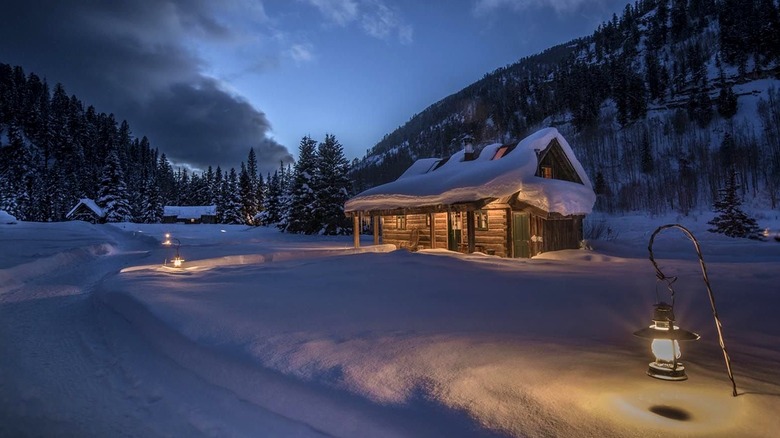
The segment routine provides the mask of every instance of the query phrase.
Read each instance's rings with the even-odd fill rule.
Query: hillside
[[[566,135],[601,194],[596,208],[609,212],[639,210],[655,213],[676,211],[686,215],[697,209],[710,209],[728,172],[737,171],[743,196],[758,208],[777,208],[780,185],[780,54],[778,4],[772,0],[644,0],[628,6],[589,36],[557,46],[486,74],[482,79],[425,109],[377,143],[353,168],[352,175],[357,191],[396,179],[416,158],[446,156],[461,148],[464,136],[471,136],[482,146],[490,143],[516,141],[542,127],[555,126]]]

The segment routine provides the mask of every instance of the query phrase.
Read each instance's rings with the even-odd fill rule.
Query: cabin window
[[[425,217],[425,221],[426,227],[430,227],[431,223],[431,214],[426,214]]]
[[[505,145],[505,146],[500,147],[496,152],[493,157],[492,160],[497,160],[503,157],[507,152],[509,147]]]
[[[406,216],[404,215],[399,215],[397,216],[396,217],[396,228],[399,230],[406,230],[407,226],[406,225]]]
[[[548,179],[552,179],[553,177],[553,171],[552,166],[546,166],[542,165],[540,171],[541,169],[541,176],[544,178]]]
[[[486,231],[489,229],[488,224],[488,215],[487,211],[481,210],[476,210],[475,213],[475,218],[476,230]]]

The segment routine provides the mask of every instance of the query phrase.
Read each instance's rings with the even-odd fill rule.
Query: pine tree
[[[325,141],[319,144],[318,151],[317,197],[315,214],[322,224],[322,228],[319,232],[326,235],[345,234],[350,231],[350,224],[344,213],[344,203],[348,199],[351,186],[348,176],[349,164],[348,160],[344,157],[342,145],[337,141],[334,135],[326,135]]]
[[[720,198],[714,205],[714,209],[718,214],[708,224],[714,227],[707,230],[714,233],[720,233],[730,237],[734,237],[747,238],[757,240],[762,240],[761,231],[757,224],[756,220],[750,217],[742,211],[740,207],[742,202],[737,193],[739,187],[736,181],[736,171],[732,169],[729,175],[724,188],[719,190]]]
[[[223,214],[222,223],[229,224],[245,224],[242,215],[241,196],[237,173],[236,174],[235,168],[231,168],[228,178],[223,181],[223,193],[225,204]]]
[[[319,232],[321,225],[315,213],[317,195],[316,191],[317,187],[316,180],[318,169],[317,142],[306,135],[300,142],[298,160],[294,166],[290,196],[289,214],[285,231],[292,233],[298,233],[313,234]]]
[[[103,169],[97,202],[98,206],[104,209],[107,222],[125,222],[130,221],[132,217],[126,189],[126,185],[123,172],[121,166],[117,153],[112,149],[108,154],[106,163]]]
[[[239,176],[239,189],[241,201],[241,215],[244,223],[252,225],[254,224],[254,219],[257,213],[257,207],[256,192],[254,188],[252,180],[245,164],[242,161]]]
[[[163,213],[163,204],[158,184],[154,178],[148,178],[145,184],[141,222],[146,223],[159,223],[162,221]]]
[[[264,208],[261,217],[261,224],[266,226],[278,224],[280,217],[280,199],[282,192],[279,175],[279,171],[275,171],[273,176],[268,176],[266,180],[266,194],[264,202]]]
[[[717,109],[719,114],[725,119],[729,119],[737,113],[738,103],[737,97],[732,88],[728,86],[721,87],[719,95],[717,99]]]

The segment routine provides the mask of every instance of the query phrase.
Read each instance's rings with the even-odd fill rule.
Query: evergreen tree
[[[344,213],[344,203],[348,199],[351,186],[348,176],[349,164],[348,160],[344,157],[342,145],[337,141],[334,135],[326,135],[325,141],[319,144],[318,151],[318,162],[317,195],[315,214],[322,224],[321,234],[331,235],[348,233],[351,229],[349,222]]]
[[[757,240],[762,240],[761,231],[757,224],[756,220],[750,217],[740,209],[742,201],[737,193],[738,185],[736,181],[736,171],[732,170],[729,174],[725,187],[719,191],[720,199],[714,203],[714,209],[718,214],[708,224],[714,227],[707,230],[716,233],[720,233],[730,237],[734,237],[747,238]]]
[[[282,189],[279,175],[279,171],[275,171],[273,176],[268,175],[266,186],[266,193],[263,211],[261,215],[261,224],[267,226],[277,224],[280,220],[281,215],[280,208],[280,199],[282,195]]]
[[[154,178],[148,178],[145,184],[141,222],[146,223],[159,223],[162,221],[163,213],[163,204],[159,186]]]
[[[237,175],[235,168],[231,168],[228,178],[223,181],[223,194],[225,203],[222,223],[229,224],[243,224],[245,223],[242,216],[242,210],[240,188]]]
[[[719,95],[717,99],[717,108],[718,112],[723,118],[728,119],[732,118],[736,114],[738,106],[738,99],[732,88],[727,86],[721,87]]]
[[[104,209],[107,222],[126,222],[131,220],[132,216],[128,199],[124,177],[120,162],[117,153],[113,150],[108,153],[106,164],[103,169],[100,186],[98,194],[97,205]]]
[[[239,188],[241,200],[241,214],[243,222],[247,224],[253,225],[258,208],[257,206],[256,191],[253,185],[253,182],[246,165],[242,162],[239,177]]]
[[[321,223],[315,213],[317,195],[315,191],[318,187],[316,181],[318,170],[317,142],[306,135],[299,144],[298,160],[294,166],[290,196],[289,214],[285,232],[312,234],[319,232],[321,228]]]

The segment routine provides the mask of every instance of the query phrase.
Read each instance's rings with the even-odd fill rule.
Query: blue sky
[[[173,161],[202,168],[208,165],[236,166],[254,146],[265,172],[294,157],[302,135],[321,140],[327,132],[337,135],[349,159],[362,157],[377,141],[429,105],[481,78],[484,74],[555,45],[588,34],[628,3],[624,0],[465,0],[441,1],[387,0],[230,0],[222,2],[203,0],[138,0],[130,3],[70,0],[50,1],[48,8],[17,1],[0,28],[0,62],[19,65],[46,78],[51,84],[62,82],[68,91],[100,110],[128,120],[136,136],[145,135]]]

